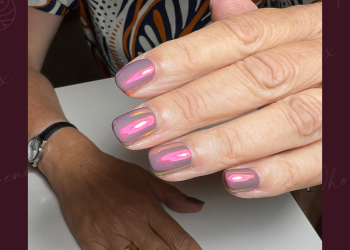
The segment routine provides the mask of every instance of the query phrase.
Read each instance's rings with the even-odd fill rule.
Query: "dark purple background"
[[[323,160],[324,164],[323,181],[323,241],[324,249],[345,249],[350,248],[349,238],[350,212],[350,162],[348,161],[350,153],[350,120],[349,116],[350,100],[350,58],[350,0],[324,0],[324,73],[323,77],[324,103],[324,151]],[[0,222],[1,234],[0,249],[27,249],[27,179],[26,175],[27,165],[27,51],[27,1],[14,0],[16,13],[13,23],[6,30],[0,30],[0,82],[0,126],[1,130],[0,197]],[[2,0],[6,3],[10,0]]]
[[[28,248],[27,223],[28,219],[27,214],[28,207],[27,202],[27,150],[27,1],[19,0],[3,0],[0,4],[0,103],[0,136],[1,140],[0,153],[0,232],[0,249],[9,250],[20,250]],[[8,28],[4,29],[4,27],[12,22],[6,20],[14,18],[12,23]],[[3,8],[7,5],[6,9]]]
[[[349,237],[350,233],[350,165],[349,157],[350,155],[350,119],[349,115],[350,103],[350,31],[350,1],[346,0],[326,0],[322,2],[324,6],[323,23],[324,41],[323,46],[324,58],[323,67],[323,107],[324,114],[323,125],[324,129],[323,142],[323,233],[323,241],[324,249],[350,249]]]

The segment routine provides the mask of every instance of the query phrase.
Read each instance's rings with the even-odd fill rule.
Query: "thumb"
[[[195,198],[188,196],[184,194],[179,190],[173,186],[165,182],[164,181],[153,176],[150,176],[149,182],[149,186],[151,190],[160,203],[164,203],[168,207],[173,210],[177,212],[184,213],[192,213],[197,212],[201,210],[204,204],[204,202]]]
[[[256,0],[210,0],[212,22],[218,21],[224,19],[230,16],[243,14],[248,12],[253,11],[258,9],[254,2],[256,2]]]

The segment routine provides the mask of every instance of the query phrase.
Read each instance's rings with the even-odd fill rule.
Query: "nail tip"
[[[181,142],[175,142],[167,144],[163,145],[160,145],[151,149],[149,152],[149,161],[153,172],[159,175],[167,174],[173,172],[181,170],[191,165],[192,163],[192,153],[185,143]]]
[[[113,120],[112,125],[112,130],[117,139],[121,142],[120,137],[120,136],[116,127],[117,121],[118,123],[118,118],[119,118],[121,117],[117,117]]]
[[[237,168],[233,169],[229,169],[224,172],[224,175],[226,186],[229,192],[235,195],[235,194],[249,191],[254,189],[259,186],[260,182],[260,179],[257,173],[253,169],[249,168]]]
[[[120,82],[117,78],[117,76],[119,72],[118,72],[115,78],[115,83],[118,88],[125,94],[127,94],[127,92],[123,87],[122,82]]]
[[[155,75],[156,67],[154,63],[149,59],[140,59],[129,64],[120,69],[115,76],[115,82],[119,89],[126,94],[129,95],[134,91],[139,88],[153,79]]]
[[[121,143],[125,146],[129,146],[135,141],[154,132],[157,124],[156,117],[152,110],[145,107],[132,110],[114,119],[112,123],[112,128],[115,135]]]

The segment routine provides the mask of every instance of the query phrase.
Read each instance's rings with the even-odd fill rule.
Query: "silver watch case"
[[[47,141],[43,141],[41,140],[36,136],[30,140],[28,144],[33,140],[37,140],[39,147],[38,152],[34,159],[32,161],[28,160],[28,161],[33,167],[37,167],[37,163],[39,162],[42,157],[44,150],[45,144],[46,146]]]

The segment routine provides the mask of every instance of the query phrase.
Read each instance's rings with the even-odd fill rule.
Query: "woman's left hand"
[[[143,98],[156,96],[114,120],[113,129],[119,140],[130,149],[135,150],[156,146],[165,143],[150,150],[149,157],[153,172],[162,179],[169,181],[179,181],[224,170],[223,179],[225,187],[232,193],[241,197],[250,198],[273,196],[290,191],[320,184],[322,175],[321,154],[322,132],[322,89],[316,87],[322,82],[322,4],[313,4],[282,9],[262,9],[223,19],[189,35],[163,44],[139,57],[116,74],[117,85],[126,93],[134,98]],[[225,121],[229,122],[189,134],[193,130],[220,123]],[[233,121],[227,121],[263,106],[265,107]]]

